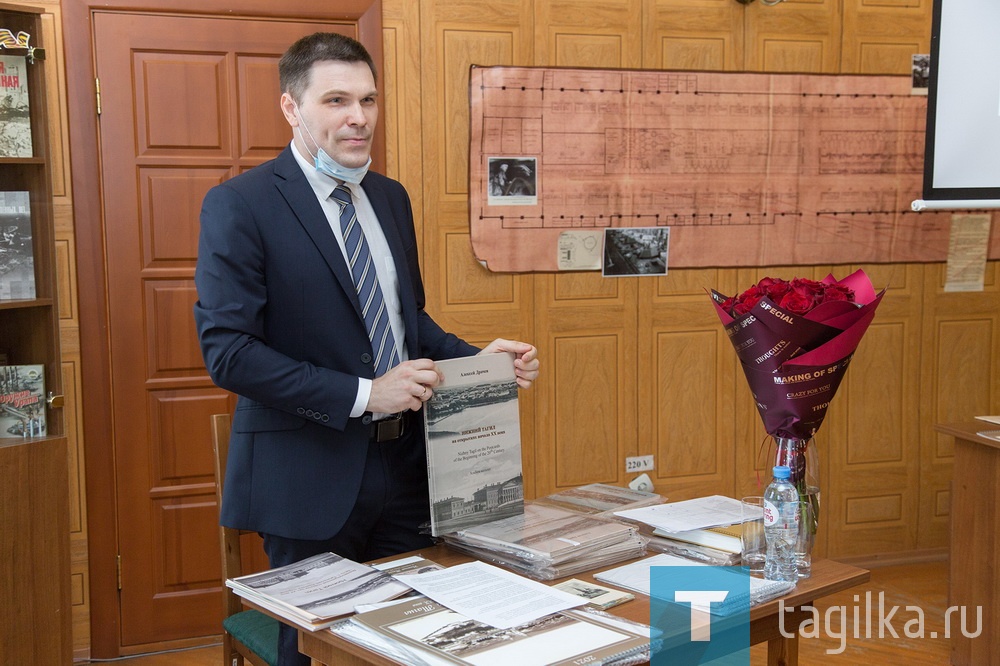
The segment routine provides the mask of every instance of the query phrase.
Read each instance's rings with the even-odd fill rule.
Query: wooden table
[[[801,607],[823,597],[868,581],[870,577],[869,571],[830,560],[817,560],[813,562],[811,578],[800,580],[793,592],[781,598],[786,609],[782,623],[779,625],[779,599],[750,608],[750,645],[768,642],[768,666],[795,666],[798,662],[798,642],[797,629],[803,621],[812,617],[811,613],[803,611]],[[299,650],[320,663],[332,666],[359,666],[365,664],[384,666],[398,666],[396,662],[343,639],[327,631],[299,631]],[[392,560],[411,555],[417,555],[446,566],[469,562],[472,558],[441,545],[386,559]],[[613,614],[646,624],[649,623],[649,597],[636,593],[636,598],[612,609]],[[579,574],[577,578],[594,581],[590,574]],[[786,634],[796,634],[790,637],[782,636],[782,628]]]
[[[1000,504],[1000,441],[978,435],[977,431],[1000,430],[1000,425],[982,421],[936,425],[936,431],[955,437],[950,517],[950,564],[949,607],[965,607],[967,619],[964,632],[960,612],[950,613],[948,624],[951,642],[951,663],[960,666],[996,663],[996,652],[1000,639],[1000,613],[996,613],[996,592],[1000,583],[1000,514],[997,509]],[[973,637],[977,627],[976,606],[982,607],[982,633]]]

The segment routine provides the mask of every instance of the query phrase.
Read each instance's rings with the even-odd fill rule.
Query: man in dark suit
[[[316,33],[294,43],[280,60],[281,108],[294,133],[291,144],[277,158],[213,188],[203,200],[195,314],[205,365],[216,384],[239,395],[233,423],[221,518],[224,525],[261,532],[271,566],[282,566],[326,550],[362,562],[422,547],[431,542],[418,528],[429,520],[424,438],[418,412],[440,381],[433,360],[477,354],[480,350],[440,328],[426,312],[409,197],[400,183],[367,170],[378,111],[375,64],[357,41],[331,33]],[[529,387],[538,374],[537,350],[527,343],[497,339],[481,352],[512,351],[519,386]],[[310,663],[296,651],[295,631],[283,628],[280,664]]]

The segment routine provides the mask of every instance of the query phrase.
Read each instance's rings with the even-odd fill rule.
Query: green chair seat
[[[224,618],[222,624],[227,632],[258,655],[268,664],[272,666],[277,666],[278,660],[278,637],[279,621],[255,610],[247,610]]]

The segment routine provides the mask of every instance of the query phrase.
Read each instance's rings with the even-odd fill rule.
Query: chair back
[[[223,584],[223,662],[225,666],[241,666],[246,660],[255,666],[274,666],[277,662],[277,643],[278,621],[255,610],[244,610],[240,597],[231,589]],[[228,414],[215,414],[210,417],[215,467],[215,486],[218,505],[221,509],[232,416]],[[223,581],[243,575],[243,564],[241,536],[247,532],[220,525],[220,537],[222,572]]]

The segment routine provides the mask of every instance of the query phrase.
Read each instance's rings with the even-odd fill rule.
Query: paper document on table
[[[653,567],[696,566],[704,566],[704,564],[667,554],[660,554],[608,570],[593,574],[596,580],[636,591],[651,596],[651,571]],[[726,615],[768,601],[791,591],[796,587],[796,582],[774,581],[749,576],[736,567],[720,569],[729,572],[736,576],[744,576],[747,586],[746,590],[726,597],[723,603],[711,606],[710,613]]]
[[[583,605],[584,599],[482,562],[471,562],[436,571],[396,576],[398,580],[448,608],[471,619],[500,628],[510,628],[555,612]]]
[[[615,512],[616,516],[630,520],[641,522],[668,532],[679,532],[738,523],[742,521],[740,501],[724,496],[714,495],[690,500],[662,504],[623,511]]]
[[[1000,416],[992,416],[986,415],[984,416],[977,416],[974,418],[981,420],[992,423],[996,424],[1000,424]]]

